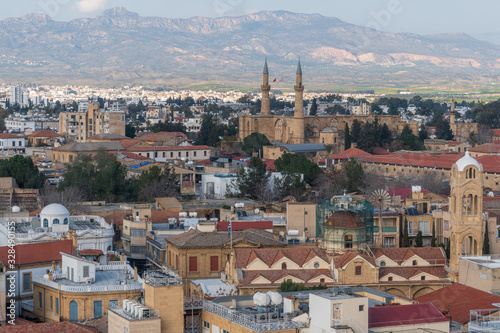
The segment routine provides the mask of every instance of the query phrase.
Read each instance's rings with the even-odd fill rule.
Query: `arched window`
[[[282,270],[287,269],[287,264],[286,263],[282,263],[281,268],[284,269]]]
[[[52,220],[52,224],[60,224],[60,223],[59,219],[56,218]]]
[[[65,225],[69,224],[68,223],[68,218],[64,218],[63,223]]]
[[[413,260],[412,263],[413,266],[416,266],[417,264],[417,260]]]
[[[48,228],[48,219],[46,218],[44,219],[43,220],[43,226],[44,228]]]
[[[344,240],[345,249],[346,248],[352,248],[353,246],[353,236],[351,235],[345,235]]]
[[[385,267],[386,266],[386,262],[385,261],[381,261],[380,264],[381,267]]]

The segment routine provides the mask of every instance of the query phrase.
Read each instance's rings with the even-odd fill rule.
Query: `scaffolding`
[[[341,196],[336,196],[330,199],[323,200],[317,207],[316,234],[317,239],[322,240],[323,247],[328,250],[337,250],[364,249],[372,244],[374,228],[373,207],[368,201],[350,196],[345,194]]]

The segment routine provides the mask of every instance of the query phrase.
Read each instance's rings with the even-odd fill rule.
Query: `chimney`
[[[49,281],[53,281],[53,273],[51,272],[50,271],[48,275]]]
[[[134,267],[134,281],[137,281],[138,280],[138,276],[137,267]]]
[[[68,232],[68,239],[71,240],[72,240],[73,234],[73,230],[69,229]]]
[[[55,272],[56,268],[56,262],[54,261],[52,261],[52,270],[54,270]]]
[[[62,240],[67,240],[68,238],[64,233],[62,236]]]
[[[122,262],[125,261],[125,256],[123,252],[121,255],[121,260]]]
[[[78,248],[78,237],[76,233],[72,236],[73,243],[73,247],[75,248]]]

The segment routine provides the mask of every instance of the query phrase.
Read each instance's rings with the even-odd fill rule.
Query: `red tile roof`
[[[363,156],[372,156],[372,155],[360,149],[356,148],[350,148],[339,154],[333,154],[329,156],[333,159],[344,159],[357,158]]]
[[[124,217],[128,214],[131,214],[131,211],[113,211],[111,212],[107,212],[102,214],[103,217],[108,224],[119,225],[123,225],[123,221]]]
[[[390,196],[400,196],[402,200],[409,198],[411,198],[412,194],[412,189],[411,187],[408,187],[404,188],[388,188],[387,191],[388,192]],[[430,193],[430,192],[424,189],[422,189],[421,192],[425,194]]]
[[[0,139],[17,138],[25,138],[25,136],[24,135],[20,135],[9,133],[0,133]]]
[[[124,152],[123,155],[129,158],[136,160],[149,160],[150,158],[133,153],[129,152]]]
[[[325,224],[325,227],[342,228],[352,229],[367,228],[364,222],[359,215],[353,212],[345,211],[337,211],[330,216]]]
[[[315,257],[317,257],[329,263],[329,259],[324,250],[313,248],[299,248],[292,247],[288,248],[263,248],[253,249],[243,248],[235,249],[236,263],[236,268],[246,268],[255,258],[259,258],[263,262],[270,267],[281,258],[285,257],[296,263],[297,265],[301,267]]]
[[[125,140],[121,140],[120,143],[124,148],[127,148],[136,144],[142,141],[138,140],[130,139],[123,139]]]
[[[15,258],[15,265],[22,265],[45,262],[56,261],[61,260],[61,256],[60,252],[71,254],[73,254],[73,246],[71,240],[60,240],[61,241],[35,243],[19,245],[15,246],[16,255]],[[8,261],[8,253],[9,247],[5,246],[0,248],[0,260],[6,265]]]
[[[445,322],[450,322],[432,303],[425,303],[423,304],[415,304],[394,306],[374,307],[369,308],[368,317],[369,328],[411,325]]]
[[[147,151],[147,152],[154,151],[173,151],[194,150],[208,150],[212,149],[208,146],[204,145],[199,145],[201,146],[156,146],[156,149],[154,146],[132,147],[128,147],[127,150],[132,151],[136,151],[140,152]]]
[[[500,144],[488,143],[481,145],[471,148],[468,149],[470,153],[471,152],[486,153],[496,154],[500,153]]]
[[[276,170],[275,163],[274,165],[275,160],[273,159],[261,159],[261,160],[266,166],[266,171],[274,171]]]
[[[425,266],[421,266],[419,267],[380,267],[379,272],[379,278],[383,277],[390,274],[394,274],[399,276],[405,279],[409,279],[422,273],[425,273],[436,277],[439,279],[448,279],[448,274],[444,266],[433,267]],[[427,277],[424,281],[428,282],[429,280]]]
[[[445,265],[447,262],[446,255],[441,247],[422,247],[420,248],[414,247],[410,248],[376,248],[372,249],[373,252],[376,258],[378,258],[384,255],[394,261],[400,265],[405,261],[416,255],[421,258],[425,260],[432,265]]]
[[[168,218],[174,218],[178,219],[179,217],[179,212],[164,210],[166,211],[152,211],[151,214],[151,220],[153,223],[162,222],[168,222]]]
[[[84,256],[95,256],[102,255],[103,253],[103,251],[94,249],[83,249],[78,251],[78,254]]]
[[[60,134],[51,130],[39,130],[28,135],[28,137],[63,137]]]
[[[500,303],[500,297],[480,290],[457,283],[456,283],[414,299],[419,303],[431,303],[439,309],[443,313],[448,313],[452,320],[462,324],[469,322],[470,318],[470,310],[479,309],[488,309],[497,308],[492,304],[496,303]]]
[[[273,229],[273,222],[271,221],[233,221],[231,227],[233,231],[236,230],[242,230],[250,228],[259,229]],[[220,231],[227,231],[228,226],[230,222],[219,221],[221,222],[217,222],[217,230]]]
[[[334,260],[336,269],[337,268],[341,268],[346,265],[358,256],[374,266],[376,266],[374,259],[370,256],[352,251],[346,251],[345,253],[341,255],[335,256]]]
[[[83,333],[93,333],[100,332],[96,329],[91,327],[87,327],[73,323],[69,322],[60,322],[58,323],[32,323],[19,325],[7,325],[0,328],[0,332],[19,333]]]
[[[496,136],[500,136],[500,129],[492,129],[494,135]]]
[[[286,270],[262,270],[246,271],[242,271],[243,278],[239,280],[239,287],[271,286],[275,287],[279,285],[277,281],[288,276],[294,277],[301,280],[305,282],[304,284],[307,286],[318,284],[309,282],[311,279],[315,279],[319,276],[323,275],[329,278],[332,278],[331,271],[327,269],[312,269],[290,270],[284,269]],[[270,281],[272,284],[251,284],[252,281],[256,279],[260,276]],[[330,283],[322,283],[325,284],[332,285],[331,281]]]
[[[42,208],[40,208],[30,212],[29,215],[30,217],[34,217],[38,215],[36,214],[38,214],[43,210],[43,206]]]

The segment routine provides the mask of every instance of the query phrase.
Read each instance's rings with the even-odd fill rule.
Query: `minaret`
[[[296,76],[296,85],[294,86],[295,92],[295,107],[294,118],[296,119],[294,129],[294,143],[304,143],[305,129],[305,123],[303,105],[303,97],[304,87],[302,84],[302,72],[300,58],[299,58],[297,67]]]
[[[263,83],[261,86],[262,93],[261,108],[261,115],[269,115],[270,113],[270,100],[269,95],[271,87],[269,84],[269,72],[267,63],[267,59],[266,57],[263,73]]]

